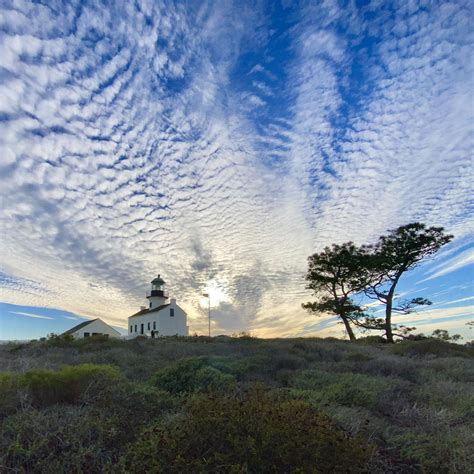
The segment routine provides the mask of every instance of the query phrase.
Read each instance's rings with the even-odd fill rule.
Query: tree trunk
[[[351,342],[355,342],[356,338],[352,329],[349,321],[347,317],[344,309],[344,305],[348,298],[347,294],[338,302],[340,303],[337,308],[336,312],[342,320],[345,326],[345,328]],[[339,300],[335,285],[333,283],[332,290],[332,295],[335,301]]]
[[[390,343],[394,343],[391,319],[392,313],[393,295],[389,295],[386,306],[385,330],[387,341]]]
[[[356,340],[356,338],[348,320],[344,315],[341,315],[341,320],[342,318],[346,330],[348,335],[351,342],[355,342]]]
[[[386,305],[386,310],[385,327],[387,342],[391,343],[395,342],[393,337],[392,326],[391,320],[392,316],[393,300],[395,293],[396,286],[403,272],[400,272],[394,279],[387,296]]]

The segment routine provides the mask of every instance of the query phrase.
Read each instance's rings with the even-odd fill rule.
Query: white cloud
[[[248,101],[254,106],[259,107],[263,106],[267,103],[265,101],[258,96],[252,94],[248,97]]]
[[[441,264],[435,266],[430,269],[428,277],[420,281],[420,283],[426,281],[434,279],[445,275],[453,272],[470,265],[474,264],[474,249],[467,249],[458,255],[445,261]]]
[[[428,18],[420,12],[410,12],[410,29],[406,32],[402,1],[390,23],[382,11],[368,23],[360,11],[328,2],[296,11],[292,30],[275,32],[262,5],[211,2],[186,7],[141,2],[111,9],[80,7],[72,1],[57,14],[41,4],[18,4],[14,9],[2,8],[10,28],[2,30],[0,55],[5,73],[0,92],[5,119],[0,124],[2,206],[0,210],[2,270],[11,276],[3,297],[6,302],[53,307],[101,318],[119,326],[140,305],[149,280],[160,271],[190,315],[192,331],[206,328],[198,302],[203,287],[216,280],[229,298],[215,322],[216,331],[247,329],[261,335],[300,334],[314,319],[299,307],[309,299],[303,280],[307,255],[330,243],[347,240],[366,241],[395,226],[416,219],[443,226],[463,242],[473,234],[466,208],[469,180],[472,121],[468,30],[461,1],[450,10],[434,4]],[[378,38],[370,55],[358,45],[365,37]],[[443,262],[445,271],[463,259]],[[274,38],[285,46],[273,54]],[[361,79],[351,72],[354,65],[360,68]],[[258,57],[241,66],[250,53]]]
[[[46,316],[40,315],[24,312],[10,312],[10,314],[14,314],[27,317],[41,319],[53,320],[54,318]]]

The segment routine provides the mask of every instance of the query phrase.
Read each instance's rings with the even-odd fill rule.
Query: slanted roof
[[[64,332],[63,335],[70,334],[71,334],[84,327],[95,321],[96,321],[100,318],[95,318],[97,319],[89,320],[85,321]]]
[[[147,308],[142,310],[134,314],[129,317],[130,318],[138,316],[142,316],[147,314],[150,313],[157,312],[166,307],[170,306],[170,303],[162,305],[152,309]]]

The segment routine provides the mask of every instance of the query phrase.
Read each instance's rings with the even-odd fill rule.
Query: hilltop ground
[[[336,340],[310,339],[261,340],[248,337],[190,338],[139,339],[129,341],[93,339],[72,342],[57,340],[0,346],[0,355],[3,372],[0,376],[0,468],[2,472],[275,472],[473,472],[474,378],[473,349],[436,340],[403,342],[395,345],[351,343]]]

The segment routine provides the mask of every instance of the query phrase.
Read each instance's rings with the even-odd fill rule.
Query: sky
[[[187,314],[191,334],[207,331],[207,301],[200,295],[210,292],[213,334],[230,334],[246,330],[259,337],[326,336],[344,337],[343,329],[331,315],[319,317],[306,313],[300,304],[313,299],[304,282],[308,256],[335,242],[370,243],[388,230],[415,221],[443,227],[456,238],[429,261],[405,276],[399,288],[403,295],[428,297],[434,304],[421,313],[396,318],[397,322],[414,324],[424,334],[441,327],[472,340],[473,331],[464,324],[474,318],[473,126],[474,122],[473,2],[465,1],[188,1],[0,1],[0,339],[28,339],[61,332],[83,320],[99,317],[118,328],[127,328],[127,317],[138,310],[153,278],[159,273]]]

